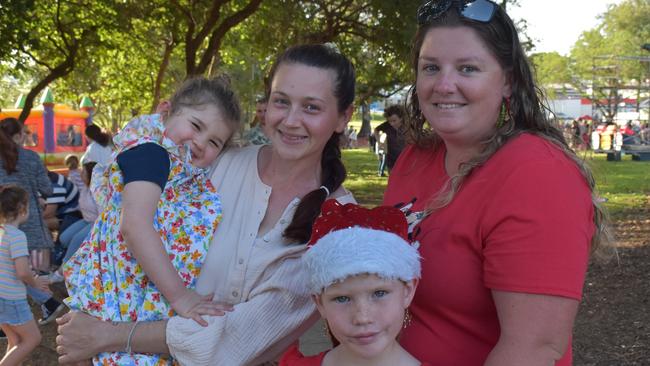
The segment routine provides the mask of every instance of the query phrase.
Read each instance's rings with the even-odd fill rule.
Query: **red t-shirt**
[[[536,136],[524,134],[507,143],[482,166],[473,171],[449,205],[434,212],[415,226],[413,233],[422,257],[422,277],[411,308],[414,323],[403,332],[400,342],[416,359],[437,364],[467,366],[482,365],[498,339],[500,330],[495,306],[491,297],[491,290],[545,294],[580,299],[587,265],[590,241],[594,232],[593,213],[590,191],[578,168],[554,145]],[[444,166],[445,147],[424,150],[410,145],[402,154],[391,173],[383,204],[404,206],[412,203],[410,218],[417,217],[448,179]],[[571,365],[571,345],[558,365]]]
[[[320,366],[322,363],[327,351],[318,354],[314,356],[304,356],[299,352],[298,346],[294,345],[280,358],[279,366]],[[421,366],[431,366],[430,364],[426,363],[422,363]]]
[[[318,355],[312,356],[303,356],[299,349],[297,345],[293,345],[284,353],[279,362],[279,366],[319,366],[321,365],[327,351],[319,353]]]

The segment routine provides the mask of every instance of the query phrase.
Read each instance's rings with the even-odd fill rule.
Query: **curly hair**
[[[592,253],[602,258],[608,257],[612,253],[613,239],[606,211],[598,202],[593,175],[584,161],[579,158],[566,142],[560,129],[546,117],[545,99],[541,90],[536,86],[530,65],[519,40],[515,25],[503,9],[499,5],[490,23],[484,23],[473,21],[460,16],[453,7],[438,18],[418,28],[412,44],[411,61],[415,79],[417,79],[419,54],[426,35],[432,29],[440,27],[467,27],[473,30],[496,59],[509,78],[512,92],[510,99],[510,120],[496,129],[495,133],[483,142],[479,154],[459,167],[458,173],[452,176],[447,186],[430,204],[430,211],[441,208],[449,204],[460,188],[465,178],[471,173],[473,169],[482,165],[508,141],[524,132],[538,136],[552,143],[574,162],[587,183],[592,193],[592,203],[594,207],[594,223],[596,228],[591,245]],[[435,148],[442,143],[441,138],[428,125],[420,108],[415,82],[409,90],[405,128],[408,141],[421,148]]]

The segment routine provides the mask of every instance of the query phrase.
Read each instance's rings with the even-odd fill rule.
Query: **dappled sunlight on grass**
[[[375,154],[368,151],[368,149],[353,149],[343,150],[343,158],[347,171],[347,178],[344,184],[346,188],[352,192],[359,203],[366,206],[371,207],[381,204],[383,198],[383,194],[387,183],[387,177],[377,177],[377,170],[378,162]]]

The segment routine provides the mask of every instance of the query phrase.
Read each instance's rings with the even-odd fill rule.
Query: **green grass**
[[[650,162],[632,161],[630,156],[624,156],[622,162],[607,162],[605,154],[596,154],[585,158],[592,169],[597,185],[598,192],[608,200],[605,205],[614,216],[626,209],[635,209],[646,207],[650,201]],[[377,157],[366,149],[343,150],[343,159],[347,169],[348,175],[345,185],[352,192],[359,203],[371,207],[381,204],[383,195],[388,178],[377,177]]]
[[[345,187],[352,192],[359,203],[369,207],[377,206],[382,203],[383,195],[387,181],[387,177],[377,177],[378,162],[375,154],[368,151],[368,149],[349,149],[343,151],[343,158],[347,171],[347,178],[345,182]]]
[[[588,162],[592,169],[597,184],[597,188],[600,195],[608,199],[605,205],[611,213],[615,215],[620,213],[626,209],[638,209],[647,206],[650,200],[650,162],[631,161],[631,156],[624,156],[621,162],[614,162],[606,161],[606,155],[602,154],[596,154],[591,158],[587,158]]]
[[[361,118],[361,114],[355,113],[352,118],[348,124],[348,127],[354,128],[357,132],[360,131],[362,123]],[[373,129],[385,121],[382,113],[371,112],[371,128]]]

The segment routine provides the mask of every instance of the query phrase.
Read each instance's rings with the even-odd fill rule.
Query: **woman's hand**
[[[62,364],[75,364],[79,362],[86,364],[94,356],[104,350],[102,348],[103,342],[102,337],[113,332],[107,327],[111,327],[111,323],[105,322],[84,313],[76,311],[72,311],[55,320],[58,324],[56,341],[57,345],[56,350],[59,355],[58,361]]]
[[[218,303],[212,301],[212,294],[202,296],[194,291],[187,289],[184,294],[175,301],[170,304],[179,317],[190,318],[194,320],[200,325],[205,327],[209,324],[202,318],[202,315],[222,316],[228,311],[232,311],[232,306]]]

